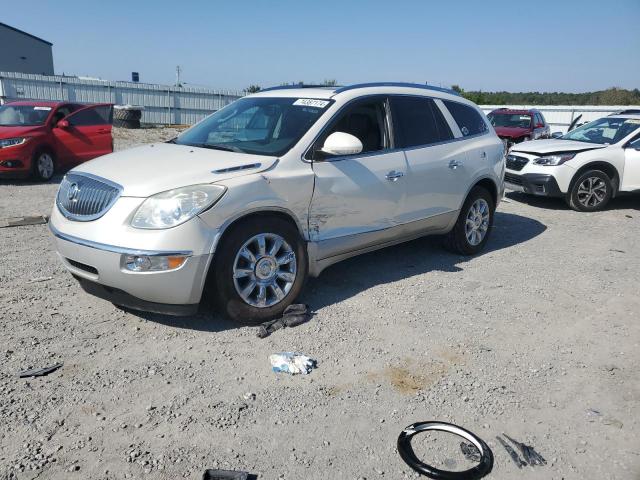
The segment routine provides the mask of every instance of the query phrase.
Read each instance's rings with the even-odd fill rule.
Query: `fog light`
[[[163,271],[172,270],[176,269],[183,265],[187,258],[186,256],[144,256],[126,255],[124,258],[124,264],[127,270],[138,272]]]

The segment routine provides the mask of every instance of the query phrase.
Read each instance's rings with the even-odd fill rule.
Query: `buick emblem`
[[[77,199],[77,197],[79,190],[77,183],[74,183],[70,185],[67,196],[69,201],[73,201]]]

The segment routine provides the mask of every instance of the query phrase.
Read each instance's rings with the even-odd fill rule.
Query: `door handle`
[[[394,170],[392,170],[386,175],[386,179],[393,182],[397,181],[400,178],[404,176],[404,173],[402,172],[398,172]]]
[[[449,163],[449,168],[450,168],[455,170],[457,167],[462,166],[462,162],[455,160],[451,160]]]
[[[484,158],[488,157],[487,156],[486,152],[483,151],[483,153],[482,151],[480,157],[484,159]]]

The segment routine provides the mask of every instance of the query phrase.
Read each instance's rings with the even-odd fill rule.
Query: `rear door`
[[[81,108],[64,118],[69,126],[61,126],[60,121],[53,131],[56,141],[56,148],[58,156],[65,159],[69,163],[74,164],[81,163],[99,156],[113,152],[112,131],[112,104],[103,104]]]
[[[443,114],[432,98],[420,96],[395,95],[390,98],[392,108],[393,130],[396,146],[404,151],[407,162],[407,196],[400,219],[401,223],[410,223],[454,211],[458,208],[459,197],[464,194],[465,161],[466,155],[464,142],[453,142],[454,135]]]

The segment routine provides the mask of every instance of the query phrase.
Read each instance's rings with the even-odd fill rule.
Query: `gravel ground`
[[[397,479],[418,477],[401,460],[395,448],[398,433],[412,422],[436,419],[456,423],[480,435],[493,448],[495,463],[491,479],[640,479],[640,315],[640,244],[640,198],[618,199],[607,212],[588,214],[569,211],[563,203],[510,194],[499,209],[487,252],[471,259],[445,253],[434,239],[423,239],[342,262],[309,283],[302,299],[317,313],[309,323],[258,340],[254,328],[236,326],[211,313],[185,318],[126,312],[84,293],[55,257],[45,225],[0,229],[3,256],[0,260],[0,478],[35,479],[200,479],[206,468],[242,469],[266,479]],[[13,181],[0,183],[0,218],[49,213],[59,178],[47,185]],[[442,468],[468,468],[452,436],[434,434],[415,438],[415,451]],[[306,377],[271,373],[268,356],[272,353],[293,349],[318,359],[318,368]],[[532,446],[547,459],[547,466],[518,469],[495,437],[503,432]],[[117,148],[173,136],[176,130],[116,131]],[[19,379],[16,374],[23,369],[60,363],[65,366],[44,378]]]

